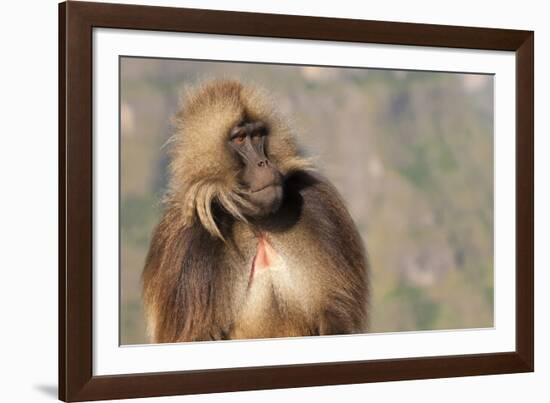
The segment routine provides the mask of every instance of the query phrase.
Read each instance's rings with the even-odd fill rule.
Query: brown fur
[[[354,333],[366,331],[368,287],[366,259],[361,240],[347,211],[336,191],[324,178],[313,172],[309,162],[298,155],[296,144],[289,128],[273,109],[265,93],[234,81],[214,81],[189,91],[176,118],[177,131],[171,143],[170,187],[165,202],[165,212],[153,235],[143,275],[144,301],[152,342],[165,342]],[[263,219],[248,219],[241,212],[247,203],[237,179],[239,165],[227,148],[227,132],[244,117],[263,121],[269,129],[266,147],[269,159],[278,166],[285,178],[284,202],[276,213]],[[260,236],[277,252],[276,264],[264,272],[251,274]]]

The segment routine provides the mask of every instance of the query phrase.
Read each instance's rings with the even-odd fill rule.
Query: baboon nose
[[[262,160],[264,161],[260,161],[256,164],[260,167],[263,167],[268,165],[268,160]]]

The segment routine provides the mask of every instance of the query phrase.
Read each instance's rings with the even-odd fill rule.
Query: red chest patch
[[[256,254],[254,260],[253,267],[254,265],[254,270],[267,270],[274,261],[276,257],[276,253],[266,239],[262,236],[258,243]]]
[[[250,272],[248,285],[250,288],[254,275],[256,274],[269,269],[272,266],[278,261],[279,257],[264,235],[261,235],[258,242],[256,253],[254,257],[252,262],[252,266]]]

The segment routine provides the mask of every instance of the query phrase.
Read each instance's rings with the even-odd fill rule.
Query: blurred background
[[[161,200],[167,184],[167,149],[162,147],[173,133],[171,119],[177,110],[184,86],[210,78],[235,78],[264,87],[271,92],[280,109],[290,120],[304,154],[315,157],[317,167],[340,191],[367,247],[371,268],[370,332],[388,332],[493,327],[493,77],[488,75],[368,69],[335,68],[135,58],[121,58],[121,189],[120,198],[121,273],[120,344],[147,343],[141,299],[140,278],[152,230],[161,213]]]

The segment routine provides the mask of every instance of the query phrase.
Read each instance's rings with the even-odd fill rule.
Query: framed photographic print
[[[94,400],[534,371],[533,262],[533,31],[524,31],[80,2],[59,4],[59,258],[59,398],[66,401]]]

